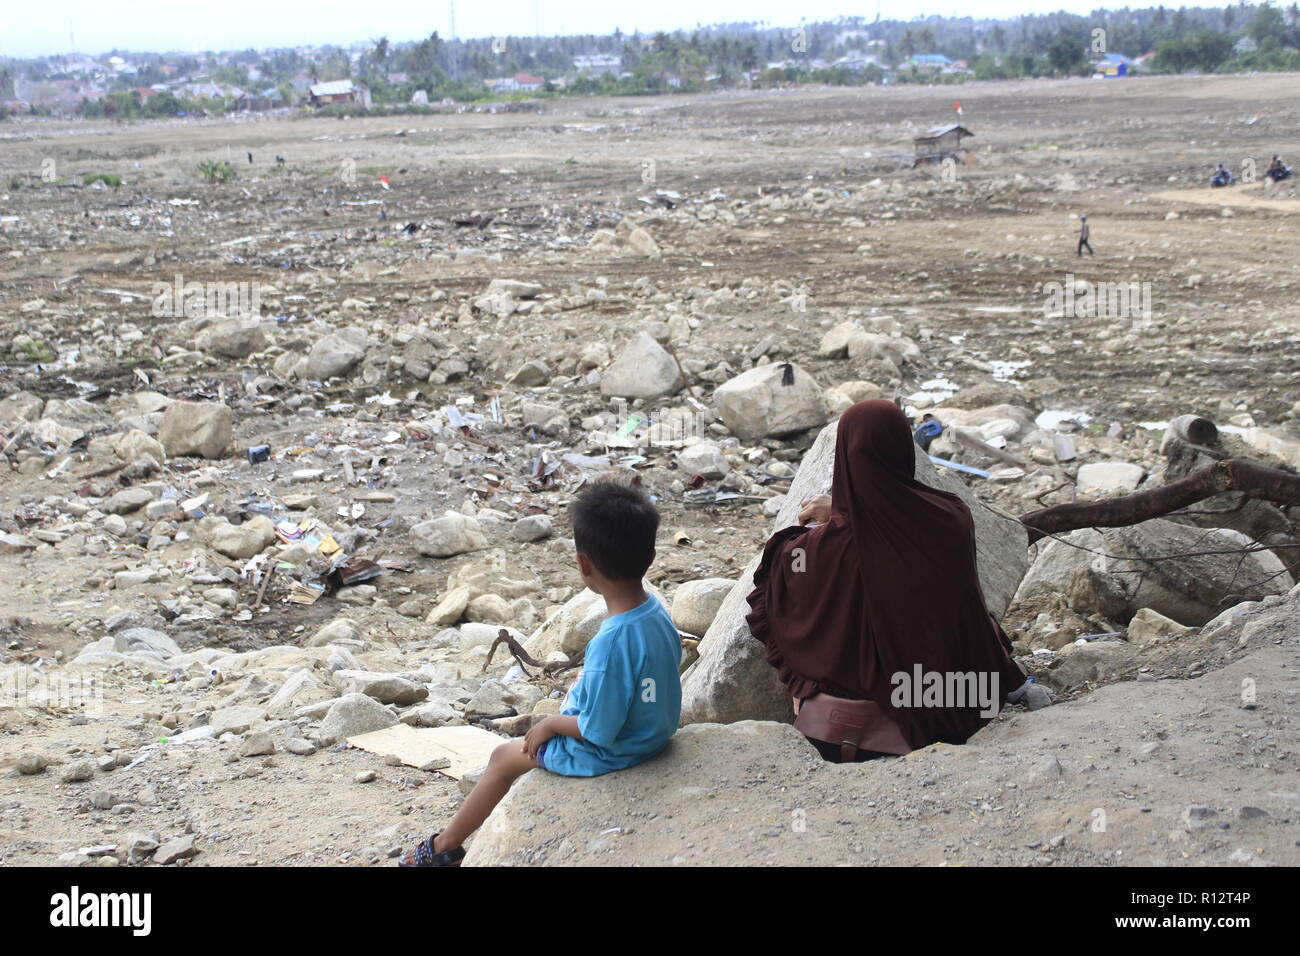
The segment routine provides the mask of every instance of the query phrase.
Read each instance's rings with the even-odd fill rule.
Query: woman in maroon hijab
[[[796,725],[829,760],[859,760],[883,754],[904,754],[935,742],[964,743],[1027,679],[1011,658],[1011,644],[986,608],[977,572],[974,527],[968,508],[958,497],[915,481],[913,437],[905,414],[892,402],[872,399],[850,407],[839,420],[832,493],[806,502],[800,519],[821,522],[779,530],[767,543],[749,600],[748,624],[795,700]]]

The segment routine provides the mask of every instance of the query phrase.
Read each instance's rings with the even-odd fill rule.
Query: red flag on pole
[[[962,107],[960,101],[961,100],[957,100],[954,105],[954,109],[960,117],[963,113]]]

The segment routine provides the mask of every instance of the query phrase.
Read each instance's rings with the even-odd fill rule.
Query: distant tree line
[[[297,99],[291,81],[305,77],[312,82],[352,79],[367,86],[376,105],[407,104],[419,89],[433,102],[445,98],[467,101],[492,97],[483,80],[531,73],[544,81],[542,96],[563,91],[582,94],[637,95],[743,85],[771,86],[798,83],[849,85],[881,82],[961,82],[971,75],[978,79],[1087,75],[1099,53],[1156,54],[1144,68],[1164,73],[1300,70],[1300,5],[1283,6],[1269,2],[1218,7],[1099,10],[1087,16],[1060,12],[1003,19],[933,16],[903,21],[846,17],[786,29],[751,23],[723,24],[687,31],[554,37],[503,36],[468,40],[443,38],[437,31],[416,42],[394,43],[384,36],[371,41],[359,56],[341,47],[322,47],[305,54],[296,50],[240,51],[227,56],[116,53],[133,62],[136,74],[116,77],[107,95],[82,104],[85,115],[133,117],[234,109],[233,101],[180,99],[169,92],[143,97],[134,90],[184,76],[237,87],[249,93],[277,89],[287,104]],[[0,64],[0,97],[13,95],[15,75],[34,81],[61,79],[58,57]],[[966,62],[969,74],[937,73],[911,61],[917,54],[939,54]],[[618,70],[586,73],[575,70],[575,57],[594,54],[618,57]],[[834,63],[851,54],[861,55],[853,65]]]

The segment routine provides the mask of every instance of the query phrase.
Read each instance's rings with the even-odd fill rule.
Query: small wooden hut
[[[974,135],[971,131],[960,125],[953,124],[933,128],[914,139],[915,151],[914,167],[924,164],[938,163],[950,156],[959,162],[964,162],[966,153],[961,144],[961,138]]]

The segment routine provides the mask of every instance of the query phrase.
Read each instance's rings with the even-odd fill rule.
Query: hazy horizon
[[[372,0],[363,6],[334,0],[269,5],[248,0],[229,0],[215,19],[211,8],[153,0],[135,0],[121,4],[122,14],[106,19],[103,3],[86,0],[52,0],[39,6],[29,5],[11,11],[0,39],[0,56],[29,58],[78,52],[95,56],[117,48],[139,53],[194,52],[353,44],[387,36],[392,43],[422,40],[435,30],[445,37],[608,35],[619,29],[625,33],[685,30],[725,23],[759,23],[777,27],[795,27],[800,23],[852,17],[910,20],[931,15],[1004,19],[1022,15],[1066,12],[1083,15],[1099,8],[1093,3],[1032,0],[973,0],[958,10],[943,2],[918,13],[914,4],[898,0],[849,3],[844,0],[811,0],[798,4],[768,0],[711,0],[703,5],[682,0],[662,0],[646,7],[622,7],[597,0],[463,0],[455,6],[454,30],[450,0],[420,3],[403,0]]]

